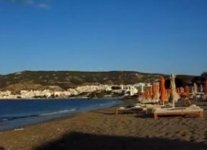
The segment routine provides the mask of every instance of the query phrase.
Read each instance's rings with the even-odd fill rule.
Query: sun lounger
[[[128,107],[121,107],[117,108],[115,114],[126,113],[133,113],[139,110],[141,110],[142,107],[138,105],[134,105],[136,106]]]
[[[148,100],[140,100],[140,103],[143,104],[155,104],[159,103],[160,100],[156,99],[152,99]]]
[[[151,114],[154,109],[156,108],[160,108],[161,106],[162,105],[152,104],[144,104],[144,106],[143,104],[141,108],[142,110],[145,114]]]
[[[155,108],[152,110],[153,116],[154,114],[154,119],[157,119],[162,116],[181,116],[192,115],[197,116],[201,118],[203,117],[203,112],[204,110],[198,106],[194,105],[187,107],[183,107],[167,108]]]

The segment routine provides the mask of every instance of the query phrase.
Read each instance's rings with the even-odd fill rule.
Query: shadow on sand
[[[205,150],[207,149],[207,145],[203,143],[194,143],[183,141],[176,140],[172,140],[157,138],[148,138],[126,137],[116,136],[100,135],[86,134],[75,132],[68,134],[65,135],[61,138],[57,140],[46,143],[45,144],[35,148],[34,150],[93,150],[91,149],[98,150],[150,150],[182,150]]]
[[[0,150],[5,150],[4,147],[0,146]]]

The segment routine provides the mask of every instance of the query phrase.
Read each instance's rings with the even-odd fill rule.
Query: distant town
[[[166,85],[169,89],[169,75],[159,74],[145,73],[129,71],[120,71],[98,72],[89,72],[67,71],[24,71],[20,72],[6,75],[0,75],[0,99],[29,99],[40,98],[44,99],[55,98],[107,98],[120,97],[124,98],[129,97],[136,97],[144,93],[145,89],[149,89],[154,83],[159,82],[160,75],[166,79]],[[183,75],[177,75],[176,82],[177,86],[180,87],[188,86],[191,89],[194,85],[195,82],[199,88],[203,85],[203,81],[206,77],[206,71],[201,76]]]
[[[24,99],[43,98],[70,98],[74,97],[85,98],[91,98],[108,97],[112,97],[133,96],[137,94],[139,92],[143,92],[144,88],[151,86],[150,83],[136,83],[138,84],[128,85],[101,85],[103,84],[97,85],[91,85],[79,86],[75,88],[70,88],[66,90],[64,90],[58,91],[49,89],[41,90],[21,90],[19,93],[15,94],[13,92],[8,90],[4,91],[0,91],[0,99]]]

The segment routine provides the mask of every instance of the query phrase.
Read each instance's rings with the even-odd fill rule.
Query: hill
[[[149,73],[144,73],[132,71],[120,71],[98,72],[91,72],[69,71],[22,71],[24,72],[19,72],[6,75],[0,75],[0,90],[6,90],[17,91],[24,90],[51,89],[55,89],[55,90],[59,89],[67,90],[65,89],[71,88],[82,85],[101,84],[132,84],[140,82],[152,82],[159,79],[160,76],[164,76],[167,77],[170,75],[166,75],[155,73],[157,74]],[[192,80],[193,76],[180,75],[179,77],[187,81]]]

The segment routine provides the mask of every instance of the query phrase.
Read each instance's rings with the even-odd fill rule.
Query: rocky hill
[[[0,75],[0,90],[4,90],[19,91],[23,89],[26,90],[34,89],[32,90],[41,89],[53,89],[57,90],[63,89],[63,90],[81,85],[102,84],[132,84],[140,82],[152,82],[156,80],[158,80],[161,75],[167,77],[169,75],[144,73],[131,71],[120,71],[98,72],[89,72],[69,71],[22,71],[24,72],[19,72],[6,75]],[[183,80],[190,81],[195,76],[180,76]]]

